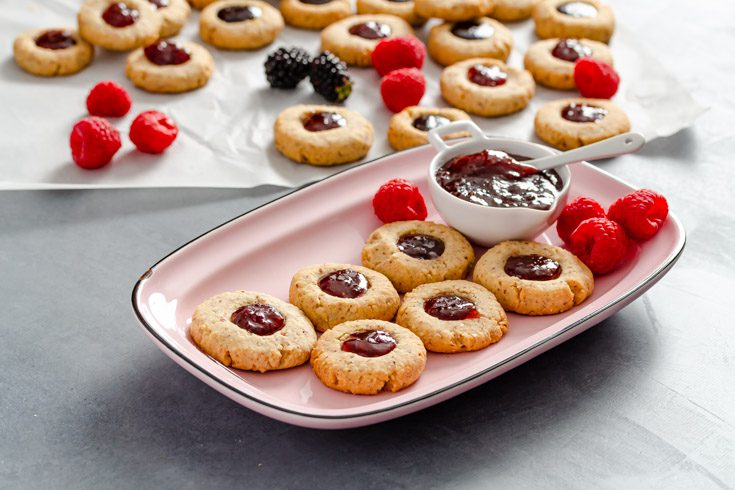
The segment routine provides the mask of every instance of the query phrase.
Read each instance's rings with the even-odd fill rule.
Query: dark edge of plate
[[[678,219],[674,218],[682,231],[682,235],[678,250],[671,254],[666,261],[629,292],[554,334],[541,340],[521,351],[471,376],[428,394],[402,403],[381,409],[350,415],[320,415],[306,413],[284,408],[261,400],[241,391],[200,366],[163,339],[153,327],[147,323],[140,311],[136,299],[138,289],[151,274],[156,266],[187,246],[214,231],[234,221],[286,197],[301,191],[313,185],[381,160],[385,157],[417,149],[413,148],[394,153],[348,168],[317,181],[308,183],[229,220],[203,233],[177,248],[153,264],[136,282],[132,291],[132,307],[141,325],[168,350],[206,376],[230,391],[261,405],[275,410],[305,418],[334,420],[357,419],[395,410],[429,399],[485,375],[534,350],[599,315],[635,294],[647,285],[670,270],[681,256],[686,244],[686,234]],[[631,187],[629,184],[601,169],[597,170]]]

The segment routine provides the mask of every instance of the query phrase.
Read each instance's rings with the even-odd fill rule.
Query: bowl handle
[[[453,133],[468,131],[471,135],[472,140],[482,139],[486,138],[482,131],[473,121],[467,120],[461,120],[452,122],[429,131],[428,136],[430,142],[435,149],[439,152],[448,148],[449,146],[443,141],[442,136]]]

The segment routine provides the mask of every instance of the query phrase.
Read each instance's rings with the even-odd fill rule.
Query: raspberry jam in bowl
[[[567,165],[554,170],[540,172],[524,164],[523,161],[552,155],[557,153],[548,147],[520,140],[485,136],[477,125],[470,121],[457,121],[429,131],[429,140],[438,152],[429,165],[429,188],[435,207],[447,224],[461,232],[475,244],[488,247],[505,240],[532,239],[554,223],[565,206],[570,185],[571,173]],[[450,146],[443,141],[442,136],[450,133],[468,131],[472,135],[468,141]]]

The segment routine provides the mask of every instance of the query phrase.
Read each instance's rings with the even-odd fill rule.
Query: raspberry
[[[131,140],[140,151],[146,153],[157,154],[161,153],[169,147],[177,137],[178,131],[178,127],[169,117],[162,113],[157,111],[146,111],[141,113],[135,118],[130,127],[129,136]]]
[[[591,58],[579,58],[575,64],[574,71],[574,77],[575,85],[583,97],[609,99],[617,92],[620,80],[619,76],[612,66],[602,61]]]
[[[615,221],[622,225],[630,237],[636,240],[644,241],[653,237],[662,227],[668,215],[668,203],[663,196],[651,190],[641,189],[619,199],[610,206],[608,213],[610,219]]]
[[[409,106],[418,105],[424,94],[426,84],[423,74],[417,68],[403,68],[394,71],[383,77],[380,87],[381,95],[386,106],[393,112],[398,112]]]
[[[427,216],[427,210],[424,199],[418,188],[409,182],[403,179],[394,179],[387,182],[381,186],[373,198],[372,202],[375,213],[378,218],[385,223],[407,220],[424,220]]]
[[[566,243],[569,243],[569,238],[572,233],[581,222],[589,218],[606,217],[604,209],[598,202],[593,199],[585,197],[578,197],[567,204],[560,215],[556,224],[559,237]]]
[[[590,218],[581,222],[571,234],[568,245],[571,251],[590,268],[593,273],[604,274],[611,272],[619,266],[627,254],[629,242],[624,229],[617,223],[606,218]]]
[[[94,169],[102,167],[109,163],[121,146],[120,134],[107,120],[97,117],[86,117],[75,124],[70,135],[70,144],[73,160],[80,167],[87,169]]]
[[[120,85],[112,81],[103,81],[94,86],[86,99],[86,103],[89,114],[93,116],[108,117],[121,117],[127,114],[131,107],[131,99],[127,91]]]
[[[426,54],[426,49],[423,43],[418,39],[412,36],[383,39],[375,47],[371,55],[373,65],[380,75],[383,76],[397,69],[404,68],[421,68],[423,64]]]

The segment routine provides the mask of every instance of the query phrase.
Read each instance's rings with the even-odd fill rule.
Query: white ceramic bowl
[[[538,235],[555,222],[566,203],[571,180],[571,172],[567,166],[556,169],[563,182],[563,187],[551,208],[547,210],[540,210],[529,208],[505,208],[484,206],[463,200],[451,194],[439,185],[435,176],[438,169],[454,157],[481,152],[486,149],[503,151],[508,153],[535,158],[555,154],[554,150],[544,146],[524,141],[509,138],[487,137],[476,124],[470,121],[457,121],[435,129],[429,132],[429,141],[439,151],[429,165],[429,188],[435,206],[446,223],[462,233],[475,244],[488,247],[505,240],[522,239],[531,239]],[[471,138],[464,142],[450,146],[442,140],[443,135],[465,131],[471,133]]]

